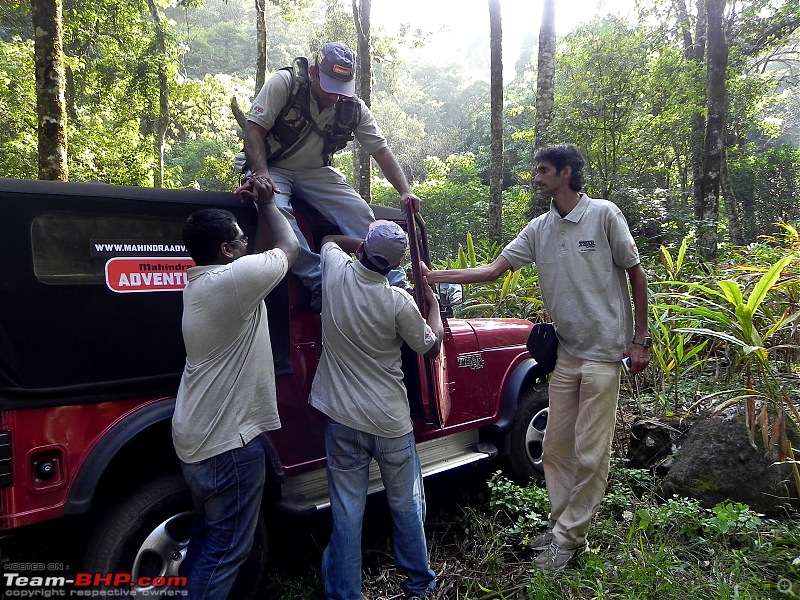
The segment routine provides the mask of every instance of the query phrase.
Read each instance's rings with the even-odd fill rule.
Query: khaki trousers
[[[543,464],[546,483],[551,506],[550,521],[555,543],[565,549],[577,548],[585,544],[591,520],[605,493],[619,392],[621,363],[592,361],[576,358],[559,346],[557,363],[549,385],[550,410],[543,445]]]

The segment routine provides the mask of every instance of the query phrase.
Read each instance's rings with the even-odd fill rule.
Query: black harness
[[[334,153],[344,148],[354,137],[353,131],[360,121],[361,109],[359,101],[354,98],[340,98],[335,105],[335,118],[322,129],[313,119],[310,112],[311,86],[308,74],[308,60],[302,56],[293,60],[292,66],[280,70],[288,70],[292,77],[290,93],[288,101],[277,117],[270,131],[271,136],[280,146],[274,151],[269,153],[269,145],[265,142],[268,162],[273,162],[287,156],[298,147],[300,142],[313,131],[323,138],[323,160],[326,165],[331,165]]]

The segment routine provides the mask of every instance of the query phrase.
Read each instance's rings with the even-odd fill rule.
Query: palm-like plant
[[[538,278],[534,267],[526,267],[517,271],[509,272],[503,277],[493,282],[469,284],[469,293],[465,303],[456,309],[459,316],[480,317],[508,317],[527,318],[535,321],[542,320],[543,305],[537,290]],[[493,261],[503,248],[495,243],[482,250],[477,250],[471,233],[466,233],[466,248],[459,246],[456,261],[447,263],[447,268],[469,268]]]
[[[722,342],[730,349],[736,370],[742,374],[745,384],[738,388],[714,393],[700,400],[711,400],[717,412],[737,402],[745,401],[749,436],[753,445],[756,426],[760,426],[766,451],[776,445],[780,460],[793,451],[787,441],[785,421],[786,413],[800,426],[800,414],[782,382],[775,362],[770,356],[778,349],[798,346],[784,342],[784,332],[794,333],[800,312],[784,309],[775,311],[775,306],[786,306],[779,302],[773,303],[774,297],[781,292],[782,285],[796,285],[796,277],[788,278],[780,285],[779,280],[794,257],[788,254],[763,271],[747,295],[737,280],[725,279],[717,282],[717,289],[707,284],[671,282],[685,291],[669,294],[675,303],[660,305],[683,317],[690,316],[697,324],[674,328],[675,332],[697,335]],[[770,407],[774,415],[772,426],[768,424]],[[795,471],[796,483],[800,493],[800,477]]]

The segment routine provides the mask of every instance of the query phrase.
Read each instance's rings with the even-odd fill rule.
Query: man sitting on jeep
[[[246,162],[243,172],[262,177],[275,189],[276,203],[292,225],[301,246],[300,256],[292,267],[311,294],[311,309],[319,313],[321,305],[321,275],[319,254],[311,252],[292,214],[291,198],[295,195],[316,209],[345,235],[363,239],[370,223],[375,220],[371,208],[331,165],[333,154],[355,138],[376,161],[384,174],[401,196],[401,209],[419,210],[420,199],[411,192],[408,182],[369,108],[355,94],[355,55],[349,47],[340,43],[328,43],[323,46],[312,65],[303,57],[295,58],[292,66],[280,70],[268,79],[256,97],[248,115],[244,135]],[[407,288],[403,271],[395,269],[387,276],[391,285]]]

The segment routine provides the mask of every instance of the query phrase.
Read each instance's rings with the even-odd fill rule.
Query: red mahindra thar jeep
[[[233,211],[247,236],[254,238],[257,211],[232,194],[184,190],[163,190],[91,184],[0,179],[0,250],[7,261],[0,282],[0,536],[23,535],[31,525],[57,521],[71,515],[89,515],[82,568],[90,572],[132,574],[132,579],[178,574],[187,547],[191,505],[171,443],[170,421],[185,356],[181,335],[182,289],[191,262],[180,240],[183,221],[196,210],[215,206]],[[513,472],[520,479],[540,476],[541,440],[547,419],[547,395],[542,372],[524,348],[531,324],[517,319],[457,319],[444,307],[445,337],[440,357],[432,361],[411,353],[404,354],[404,372],[423,472],[430,475],[496,455],[507,455]],[[297,278],[290,274],[265,300],[268,304],[282,429],[268,434],[277,452],[269,473],[264,507],[280,506],[297,512],[328,506],[323,436],[324,420],[306,403],[321,349],[320,318],[309,310],[309,296]],[[398,210],[375,206],[376,217],[396,220],[408,229],[415,280],[419,281],[418,260],[429,260],[425,226],[418,214],[407,218]],[[312,249],[332,228],[299,202],[294,210]],[[260,527],[251,562],[260,569],[266,552],[266,528]],[[378,469],[373,469],[371,491],[381,490]]]

